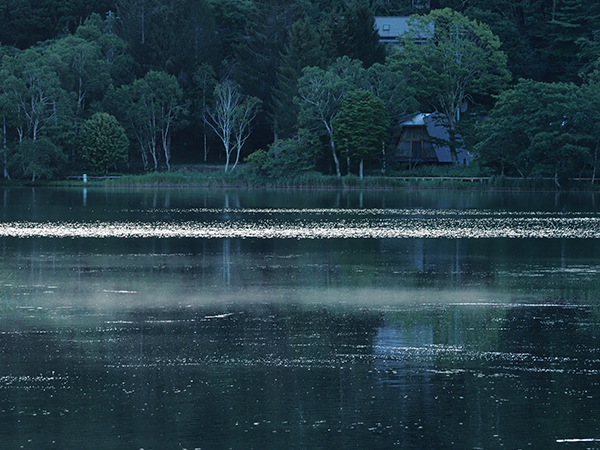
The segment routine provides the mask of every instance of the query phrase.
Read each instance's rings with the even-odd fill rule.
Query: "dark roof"
[[[409,28],[409,16],[375,16],[375,27],[378,31],[380,38],[380,42],[387,43],[392,43],[399,44],[397,38],[402,37]],[[431,28],[430,34],[420,37],[416,42],[424,42],[429,37],[433,36],[433,28]]]
[[[395,42],[398,37],[403,35],[408,29],[408,17],[402,16],[375,16],[375,25],[378,31],[380,38],[380,42]]]
[[[427,133],[432,139],[448,142],[450,137],[446,129],[442,124],[445,115],[439,113],[418,113],[410,119],[400,124],[401,128],[410,127],[422,127],[426,128]],[[439,145],[434,142],[434,149],[439,162],[453,162],[449,145]],[[467,150],[461,147],[457,149],[457,157],[459,162],[468,165],[470,162],[470,156]]]

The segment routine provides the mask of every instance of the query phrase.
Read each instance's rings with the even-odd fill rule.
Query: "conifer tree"
[[[325,45],[329,47],[329,54],[332,60],[345,56],[361,61],[366,69],[377,62],[384,63],[386,51],[383,44],[379,42],[379,34],[375,27],[375,21],[373,13],[368,3],[363,0],[355,0],[351,3],[334,9],[326,19],[323,25],[323,30]]]
[[[277,69],[280,64],[280,58],[285,49],[288,32],[295,20],[298,5],[294,1],[280,2],[274,0],[262,0],[255,3],[254,15],[248,22],[247,37],[235,49],[235,63],[233,77],[249,95],[260,99],[266,114],[258,118],[260,134],[267,135],[273,127],[269,122],[273,117],[272,87],[277,83]]]
[[[334,120],[334,139],[341,152],[350,159],[359,160],[359,177],[363,178],[364,161],[374,159],[387,144],[389,137],[388,131],[389,121],[384,102],[365,89],[358,89],[349,93],[342,103],[341,110]]]
[[[302,75],[302,68],[310,66],[323,68],[325,64],[325,55],[320,42],[319,35],[312,24],[309,18],[305,17],[295,22],[290,33],[289,42],[281,59],[281,63],[277,72],[277,83],[273,90],[272,96],[273,100],[273,120],[274,132],[276,139],[280,137],[290,138],[294,134],[299,108],[293,101],[298,89],[298,80]]]
[[[550,24],[552,40],[548,49],[549,54],[553,61],[560,65],[557,69],[562,79],[576,81],[578,72],[589,60],[589,53],[586,58],[581,52],[582,48],[588,43],[593,40],[594,28],[598,31],[598,26],[594,22],[599,16],[594,17],[593,8],[588,4],[593,2],[584,2],[580,0],[561,0],[556,6]]]

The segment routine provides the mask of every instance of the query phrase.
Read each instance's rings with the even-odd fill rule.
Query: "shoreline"
[[[187,174],[179,172],[153,172],[148,174],[132,175],[87,176],[87,182],[83,182],[83,176],[73,176],[60,180],[40,180],[33,183],[25,180],[5,181],[0,184],[4,187],[72,187],[97,188],[187,188],[210,189],[231,189],[332,190],[395,190],[416,189],[439,190],[458,190],[524,192],[593,192],[600,191],[600,183],[592,183],[592,179],[578,179],[568,180],[568,185],[557,187],[553,179],[500,177],[460,176],[368,176],[362,179],[353,175],[338,177],[329,175],[309,174],[288,180],[273,180],[250,177],[243,172],[235,173],[213,172],[201,174]]]

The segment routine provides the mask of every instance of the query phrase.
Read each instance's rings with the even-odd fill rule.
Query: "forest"
[[[457,148],[464,145],[481,175],[553,178],[558,186],[573,177],[596,179],[600,137],[600,3],[581,0],[23,0],[0,0],[0,112],[3,143],[0,158],[4,178],[31,180],[61,178],[74,174],[136,173],[171,170],[173,165],[212,164],[228,172],[244,167],[264,179],[290,178],[311,171],[335,176],[392,173],[407,169],[392,157],[401,122],[419,112],[440,112],[454,160]],[[374,16],[410,16],[410,27],[395,46],[379,42]]]

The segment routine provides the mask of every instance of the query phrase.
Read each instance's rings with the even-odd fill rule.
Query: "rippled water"
[[[581,449],[600,448],[600,272],[596,196],[589,194],[574,195],[419,192],[247,192],[184,190],[138,191],[5,189],[0,226],[0,448],[63,449],[207,449],[320,448],[495,449],[540,448]]]
[[[419,209],[402,210],[394,209],[361,209],[357,210],[339,209],[240,209],[151,210],[147,213],[169,214],[171,220],[147,222],[35,222],[25,221],[4,223],[0,225],[0,236],[11,236],[23,238],[37,237],[86,238],[238,238],[280,239],[284,238],[309,239],[346,238],[350,239],[439,238],[461,239],[468,238],[600,238],[600,214],[554,213],[512,213],[508,212]],[[203,216],[204,220],[177,220],[178,216],[183,217],[190,215]],[[223,218],[234,215],[239,218]]]

